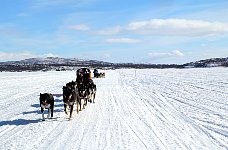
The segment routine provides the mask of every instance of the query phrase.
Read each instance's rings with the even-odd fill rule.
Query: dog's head
[[[40,105],[46,108],[50,106],[50,102],[51,96],[49,93],[42,93],[44,94],[40,93]]]
[[[72,100],[73,95],[75,92],[75,88],[73,88],[70,86],[63,86],[63,100],[65,103],[73,101]]]
[[[87,86],[82,84],[78,86],[78,92],[80,97],[85,97],[86,96],[86,92]]]
[[[75,81],[74,81],[67,83],[66,86],[67,87],[75,88],[77,84],[77,82]]]
[[[95,90],[96,88],[96,84],[95,84],[92,82],[91,81],[88,85],[88,88],[91,89]]]

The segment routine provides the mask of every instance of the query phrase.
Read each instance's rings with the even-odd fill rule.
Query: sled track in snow
[[[70,149],[156,149],[228,149],[228,69],[224,68],[211,68],[209,69],[162,69],[164,70],[151,69],[133,70],[135,69],[109,70],[106,71],[106,77],[94,79],[94,81],[97,86],[97,92],[95,103],[88,103],[85,109],[78,113],[74,111],[73,118],[69,121],[63,110],[62,95],[62,86],[75,79],[75,72],[71,71],[61,72],[32,72],[12,73],[2,72],[0,75],[0,90],[1,94],[0,109],[1,116],[0,121],[0,150],[11,149]],[[48,92],[58,94],[55,98],[54,119],[50,119],[45,121],[41,121],[38,94]]]

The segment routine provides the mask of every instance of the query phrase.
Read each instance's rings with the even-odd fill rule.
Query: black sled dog
[[[73,81],[68,83],[67,82],[66,86],[63,86],[63,96],[64,110],[67,115],[68,115],[68,107],[70,110],[69,121],[72,117],[74,105],[76,102],[77,106],[77,113],[79,112],[79,108],[78,108],[80,105],[80,111],[81,109],[81,103],[78,98],[78,90],[76,82]]]
[[[88,100],[91,104],[92,102],[95,103],[94,99],[95,99],[97,88],[96,89],[96,84],[94,84],[94,82],[90,79],[88,83],[87,84],[88,98]]]
[[[42,120],[45,121],[44,114],[44,109],[48,109],[48,113],[47,118],[50,118],[50,114],[52,118],[53,116],[54,102],[54,98],[52,94],[48,93],[45,93],[41,94],[40,92],[40,104],[42,116]]]

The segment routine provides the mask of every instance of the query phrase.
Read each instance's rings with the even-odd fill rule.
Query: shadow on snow
[[[28,120],[26,119],[14,119],[16,120],[0,121],[0,127],[6,125],[17,125],[15,126],[26,125],[36,123],[42,122],[41,121],[41,119]],[[54,112],[62,112],[63,110],[63,108],[64,104],[59,102],[63,102],[63,100],[61,99],[55,99]],[[30,106],[37,108],[37,110],[33,111],[24,112],[22,113],[23,115],[37,113],[37,114],[41,114],[40,108],[40,104],[38,102],[37,104],[33,104]],[[46,113],[48,112],[46,111],[45,111]],[[57,103],[59,104],[56,104]],[[55,109],[56,108],[58,109]]]
[[[41,119],[32,120],[20,119],[16,119],[16,120],[2,121],[0,122],[0,126],[9,125],[16,125],[17,126],[22,125],[26,125],[34,123],[37,123],[41,121]]]
[[[64,105],[63,103],[59,103],[59,102],[63,102],[63,100],[61,99],[55,99],[54,109],[54,113],[57,112],[62,112],[63,111]],[[41,114],[40,105],[38,102],[37,104],[33,104],[30,106],[37,108],[37,110],[32,111],[28,111],[21,113],[24,115],[37,113],[35,114]],[[44,111],[44,113],[47,113],[47,111]],[[59,104],[56,104],[57,103]]]

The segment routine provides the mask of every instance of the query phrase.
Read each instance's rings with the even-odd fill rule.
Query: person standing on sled
[[[99,76],[98,69],[94,69],[93,74],[94,72],[94,77],[98,77]]]

